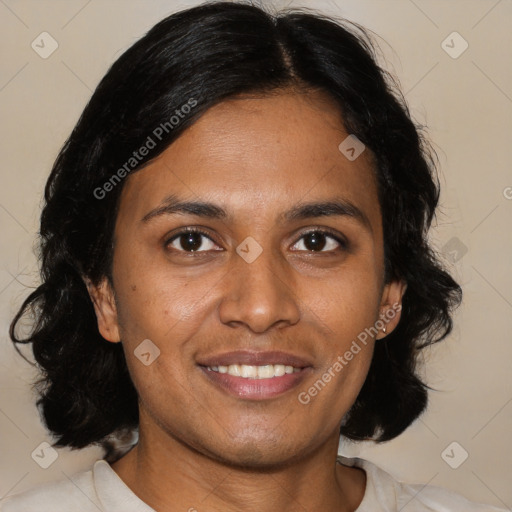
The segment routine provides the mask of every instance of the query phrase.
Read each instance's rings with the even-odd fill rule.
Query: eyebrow
[[[280,223],[290,222],[312,218],[334,216],[344,216],[352,218],[357,221],[369,231],[373,231],[370,221],[364,212],[350,201],[340,198],[335,198],[330,200],[299,203],[295,205],[289,210],[281,214],[278,219]],[[149,212],[142,218],[142,222],[146,223],[155,218],[164,215],[183,214],[187,214],[210,219],[227,220],[233,217],[221,206],[209,202],[199,201],[180,200],[176,195],[170,195],[158,206]]]

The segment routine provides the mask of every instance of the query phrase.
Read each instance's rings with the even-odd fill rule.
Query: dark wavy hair
[[[80,448],[93,444],[104,445],[109,462],[119,457],[111,441],[123,433],[135,432],[138,426],[138,396],[128,371],[121,344],[107,343],[100,334],[84,277],[96,284],[112,275],[113,233],[123,182],[112,184],[108,193],[98,192],[126,163],[158,127],[166,126],[158,145],[144,157],[139,154],[133,173],[164,151],[180,134],[214,104],[243,93],[267,94],[288,88],[324,91],[338,104],[346,132],[357,136],[372,152],[383,221],[386,280],[403,279],[407,284],[400,323],[392,333],[376,344],[369,374],[353,406],[344,419],[341,434],[351,439],[390,440],[404,431],[426,408],[428,387],[417,375],[418,354],[422,348],[445,338],[452,329],[452,311],[461,301],[461,287],[446,273],[426,239],[440,197],[435,153],[412,119],[396,81],[377,64],[376,46],[365,29],[347,21],[331,18],[303,9],[271,13],[246,3],[211,2],[173,14],[158,23],[113,64],[95,91],[58,156],[46,184],[40,231],[41,283],[22,304],[10,327],[11,340],[15,343],[32,343],[34,358],[43,376],[33,384],[39,393],[37,403],[47,428],[58,439],[53,445]],[[32,315],[31,331],[26,337],[19,336],[17,326],[27,313]],[[171,128],[169,122],[193,98],[198,103]]]

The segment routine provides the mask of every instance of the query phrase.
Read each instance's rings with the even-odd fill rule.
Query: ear
[[[111,342],[121,342],[120,338],[117,311],[115,300],[114,292],[107,278],[104,278],[98,285],[94,285],[88,278],[83,278],[88,290],[95,312],[97,319],[98,329],[103,338]]]
[[[391,333],[396,327],[400,321],[402,306],[402,299],[407,287],[406,281],[400,280],[394,280],[384,286],[381,300],[379,320],[375,323],[379,328],[379,332],[376,337],[376,339],[382,339]]]

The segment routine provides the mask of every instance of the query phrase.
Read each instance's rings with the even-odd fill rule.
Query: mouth
[[[287,374],[297,373],[301,371],[301,368],[297,368],[289,365],[277,364],[272,364],[260,366],[240,364],[233,364],[228,366],[212,366],[207,367],[208,370],[237,377],[249,379],[268,379],[276,377],[281,377]]]
[[[238,351],[210,357],[200,362],[199,367],[210,382],[222,391],[240,398],[252,400],[262,400],[272,398],[291,390],[299,385],[312,370],[312,366],[306,359],[290,354],[279,352],[258,352]]]

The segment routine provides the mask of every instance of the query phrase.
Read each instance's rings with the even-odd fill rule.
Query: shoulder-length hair
[[[383,222],[386,280],[403,279],[407,284],[400,323],[392,333],[376,344],[369,374],[353,406],[344,419],[341,434],[354,440],[371,439],[380,442],[394,438],[410,425],[426,407],[428,386],[417,376],[417,356],[421,348],[445,338],[452,328],[451,310],[461,301],[461,289],[442,267],[426,239],[439,199],[435,154],[413,120],[393,78],[378,66],[375,47],[366,31],[355,24],[302,10],[291,10],[273,14],[248,4],[209,3],[173,14],[157,24],[114,63],[99,84],[57,158],[46,185],[40,230],[41,284],[26,299],[11,324],[10,335],[14,343],[32,343],[33,355],[42,375],[34,384],[39,394],[38,405],[47,428],[58,438],[54,445],[81,448],[91,444],[104,444],[107,460],[116,460],[109,438],[138,429],[138,397],[128,371],[121,344],[107,343],[100,334],[84,277],[97,284],[112,273],[113,234],[120,194],[126,177],[160,154],[210,107],[241,93],[266,93],[290,87],[325,91],[338,105],[345,130],[360,139],[373,155]],[[30,334],[24,338],[18,336],[16,326],[27,312],[35,318]],[[148,152],[136,151],[150,145],[149,136],[155,145]]]

